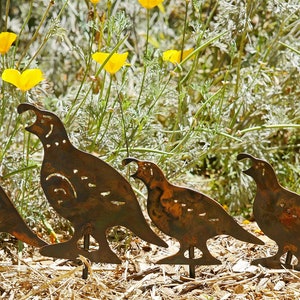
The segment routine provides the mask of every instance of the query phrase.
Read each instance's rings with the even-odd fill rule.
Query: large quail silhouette
[[[128,181],[110,165],[93,155],[79,150],[72,145],[62,122],[56,115],[49,111],[42,110],[29,103],[23,103],[18,106],[18,112],[33,111],[36,116],[35,122],[30,126],[26,127],[26,130],[38,136],[43,145],[44,151],[44,157],[41,169],[41,185],[49,202],[59,214],[70,221],[74,228],[74,233],[71,239],[65,242],[43,247],[40,251],[42,255],[75,260],[80,254],[95,262],[120,263],[119,259],[109,246],[106,236],[107,229],[118,225],[126,227],[145,241],[160,246],[167,247],[166,243],[157,236],[149,227],[143,215],[135,195]],[[93,236],[99,245],[99,249],[94,251],[87,251],[77,246],[79,240],[86,234]]]
[[[24,221],[11,201],[1,186],[0,187],[0,232],[5,232],[10,234],[14,236],[21,241],[26,243],[32,246],[39,248],[48,244],[42,240],[36,235],[34,234]]]
[[[154,163],[147,161],[142,161],[135,158],[128,158],[123,160],[124,165],[134,161],[137,165],[137,171],[130,176],[137,178],[143,181],[148,190],[147,209],[150,217],[156,226],[164,233],[178,240],[180,244],[180,248],[177,254],[165,258],[157,262],[163,264],[174,264],[203,265],[220,264],[219,260],[212,256],[207,247],[207,240],[216,236],[224,234],[232,236],[242,241],[257,244],[263,244],[263,242],[242,228],[223,208],[219,203],[207,196],[195,190],[188,188],[176,186],[168,182],[161,169]],[[202,257],[193,259],[185,257],[185,252],[191,247],[196,247],[202,251]]]
[[[260,264],[267,267],[274,268],[283,268],[280,259],[286,252],[297,257],[298,263],[294,268],[300,270],[300,237],[299,233],[300,227],[300,195],[290,191],[280,185],[277,178],[274,170],[268,162],[257,158],[247,153],[242,153],[237,156],[238,160],[246,159],[251,159],[251,167],[243,172],[252,177],[255,181],[257,186],[257,190],[253,206],[253,214],[256,221],[261,230],[269,237],[277,243],[278,247],[277,253],[273,256],[255,260],[251,263],[256,265]],[[286,267],[291,267],[288,262]]]

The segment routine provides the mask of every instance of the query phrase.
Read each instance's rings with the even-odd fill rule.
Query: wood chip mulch
[[[121,265],[99,264],[89,264],[84,258],[80,258],[82,263],[76,263],[60,259],[53,259],[41,256],[36,249],[27,246],[21,255],[17,253],[15,245],[9,241],[1,242],[0,247],[0,299],[152,299],[156,300],[165,299],[256,299],[300,299],[300,272],[293,270],[282,269],[278,270],[265,268],[260,266],[253,266],[249,263],[255,258],[269,256],[276,252],[276,244],[260,232],[255,222],[242,226],[265,241],[266,245],[260,246],[245,243],[227,236],[221,236],[209,241],[208,245],[211,252],[215,257],[222,261],[221,265],[196,267],[196,279],[190,279],[188,266],[158,265],[153,263],[161,258],[176,252],[178,248],[177,242],[171,239],[167,240],[169,249],[162,249],[133,238],[128,249],[119,257],[123,260]],[[86,280],[82,279],[82,273],[84,262],[89,266],[89,275]],[[115,245],[111,244],[113,250]]]

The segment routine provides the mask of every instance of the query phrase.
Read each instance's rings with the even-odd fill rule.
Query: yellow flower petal
[[[145,8],[147,9],[151,9],[155,7],[156,6],[160,5],[163,1],[164,0],[138,0],[141,5]]]
[[[122,54],[115,53],[111,56],[104,66],[104,69],[111,74],[114,74],[120,70],[120,68],[127,64],[126,61],[128,54],[128,52],[126,52]],[[101,52],[97,52],[93,54],[92,57],[95,61],[101,64],[103,64],[110,54],[110,53]]]
[[[13,42],[16,40],[17,36],[16,34],[9,32],[4,32],[0,33],[0,54],[6,54],[10,48]]]
[[[5,69],[3,73],[2,74],[2,80],[10,83],[18,87],[20,86],[20,80],[21,74],[18,70],[12,69]]]
[[[42,72],[40,69],[30,69],[26,70],[22,73],[21,74],[18,70],[12,69],[5,69],[3,73],[2,74],[2,80],[11,83],[24,92],[32,88],[36,85],[43,80],[44,80]]]
[[[43,80],[44,80],[42,71],[39,69],[27,69],[29,70],[25,70],[21,75],[21,77],[22,89],[20,90],[26,91],[32,88],[42,81]]]
[[[184,50],[182,53],[182,60],[181,57],[181,51],[177,50],[168,50],[164,52],[163,53],[163,59],[164,61],[168,61],[174,64],[179,63],[183,60],[191,53],[194,51],[194,48],[190,48],[192,49]]]
[[[93,4],[97,4],[100,0],[91,0],[89,1]]]
[[[175,63],[179,63],[180,57],[179,55],[180,51],[174,50],[168,50],[164,52],[163,53],[163,59],[164,61],[168,61],[175,64]]]

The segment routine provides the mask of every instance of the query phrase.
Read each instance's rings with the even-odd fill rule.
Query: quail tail
[[[154,233],[147,223],[144,218],[140,218],[137,222],[136,221],[132,227],[132,223],[130,227],[129,228],[128,224],[126,225],[132,232],[145,241],[158,246],[167,248],[168,246],[166,242],[165,242],[159,237]]]
[[[35,247],[40,248],[46,245],[47,245],[47,243],[41,239],[35,234],[31,231],[29,227],[25,224],[23,220],[22,219],[17,221],[18,223],[10,230],[8,232],[13,235],[19,240],[28,244]]]
[[[7,195],[0,185],[0,232],[5,232],[9,233],[14,236],[21,241],[33,246],[37,247],[41,247],[46,245],[47,243],[42,240],[34,234],[24,221]]]
[[[232,221],[234,222],[233,226],[230,226],[230,232],[229,230],[228,234],[239,240],[250,243],[260,245],[264,245],[264,242],[247,231],[237,223],[238,222]]]

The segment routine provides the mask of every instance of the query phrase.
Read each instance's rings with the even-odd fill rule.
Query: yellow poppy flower
[[[17,36],[15,33],[7,32],[3,32],[1,33],[0,34],[0,53],[2,54],[6,54],[10,48],[13,42],[16,40]]]
[[[168,61],[174,64],[180,63],[183,59],[185,59],[188,55],[194,51],[194,48],[190,48],[192,49],[184,50],[182,54],[182,60],[181,57],[181,51],[179,50],[168,50],[164,52],[163,53],[163,59],[164,61]]]
[[[22,91],[24,92],[32,88],[36,85],[43,80],[44,80],[42,72],[40,69],[30,69],[26,70],[22,73],[21,74],[18,70],[12,69],[5,69],[3,73],[2,74],[2,80],[10,83],[14,85]]]
[[[93,4],[97,4],[100,0],[91,0],[89,1]]]
[[[155,7],[156,6],[160,5],[163,1],[164,0],[138,0],[141,5],[145,8],[147,9],[151,9]]]
[[[128,54],[128,52],[121,54],[115,53],[111,56],[104,66],[104,69],[111,74],[114,74],[119,71],[122,66],[127,65],[126,61]],[[92,59],[101,64],[105,63],[104,62],[110,54],[110,53],[101,52],[97,52],[92,55]]]

